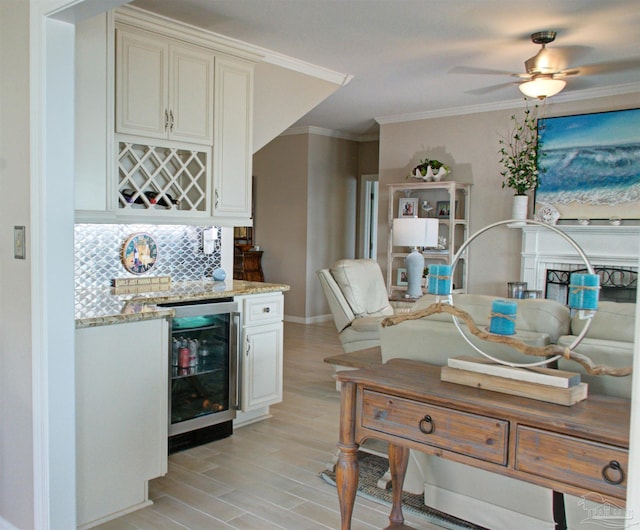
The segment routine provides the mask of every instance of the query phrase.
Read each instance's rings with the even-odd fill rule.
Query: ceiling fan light
[[[539,99],[544,99],[556,95],[564,89],[566,85],[566,81],[560,79],[544,78],[536,78],[532,80],[521,84],[519,86],[520,91],[526,96]]]

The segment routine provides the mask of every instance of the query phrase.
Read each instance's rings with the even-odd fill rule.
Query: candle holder
[[[510,219],[490,224],[471,235],[466,241],[464,241],[454,256],[450,266],[450,273],[452,277],[457,263],[468,247],[475,239],[489,230],[500,226],[514,224],[516,221],[522,225],[528,224],[537,225],[556,233],[574,248],[585,264],[589,277],[597,276],[592,266],[582,248],[569,236],[554,226],[542,222],[529,219],[518,220]],[[527,363],[515,363],[506,361],[495,357],[487,353],[473,343],[470,339],[464,332],[456,315],[452,314],[452,320],[458,331],[464,339],[473,349],[486,358],[503,365],[515,367],[530,367],[543,366],[555,362],[563,356],[559,354],[535,362]],[[588,332],[592,322],[592,318],[588,318],[582,330],[567,349],[571,352],[581,342]],[[587,313],[591,311],[591,316],[594,310],[587,310]],[[453,299],[450,305],[454,306]]]

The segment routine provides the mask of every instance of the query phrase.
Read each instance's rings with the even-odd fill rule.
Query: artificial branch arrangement
[[[498,152],[501,156],[500,162],[505,169],[500,173],[505,179],[502,184],[503,188],[508,187],[513,189],[516,195],[525,195],[527,191],[536,188],[538,181],[537,150],[537,106],[532,110],[526,107],[522,121],[515,114],[511,116],[513,127],[506,136],[502,136],[499,141],[501,147]]]

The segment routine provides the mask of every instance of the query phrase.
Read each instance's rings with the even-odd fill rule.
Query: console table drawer
[[[628,451],[623,449],[523,426],[517,428],[516,469],[550,479],[560,479],[566,483],[604,493],[620,498],[625,498],[626,482],[628,463]],[[615,485],[609,482],[620,482]]]
[[[397,436],[427,445],[502,465],[507,465],[508,422],[492,418],[458,411],[387,395],[372,391],[363,390],[362,425],[367,428]]]

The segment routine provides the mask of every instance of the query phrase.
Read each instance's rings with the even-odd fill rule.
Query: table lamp
[[[424,257],[417,247],[433,247],[437,246],[438,238],[438,230],[439,224],[438,219],[428,218],[397,218],[393,219],[392,238],[394,246],[409,246],[414,248],[405,260],[407,271],[408,288],[405,296],[409,298],[418,298],[422,296],[421,281],[425,264]]]

